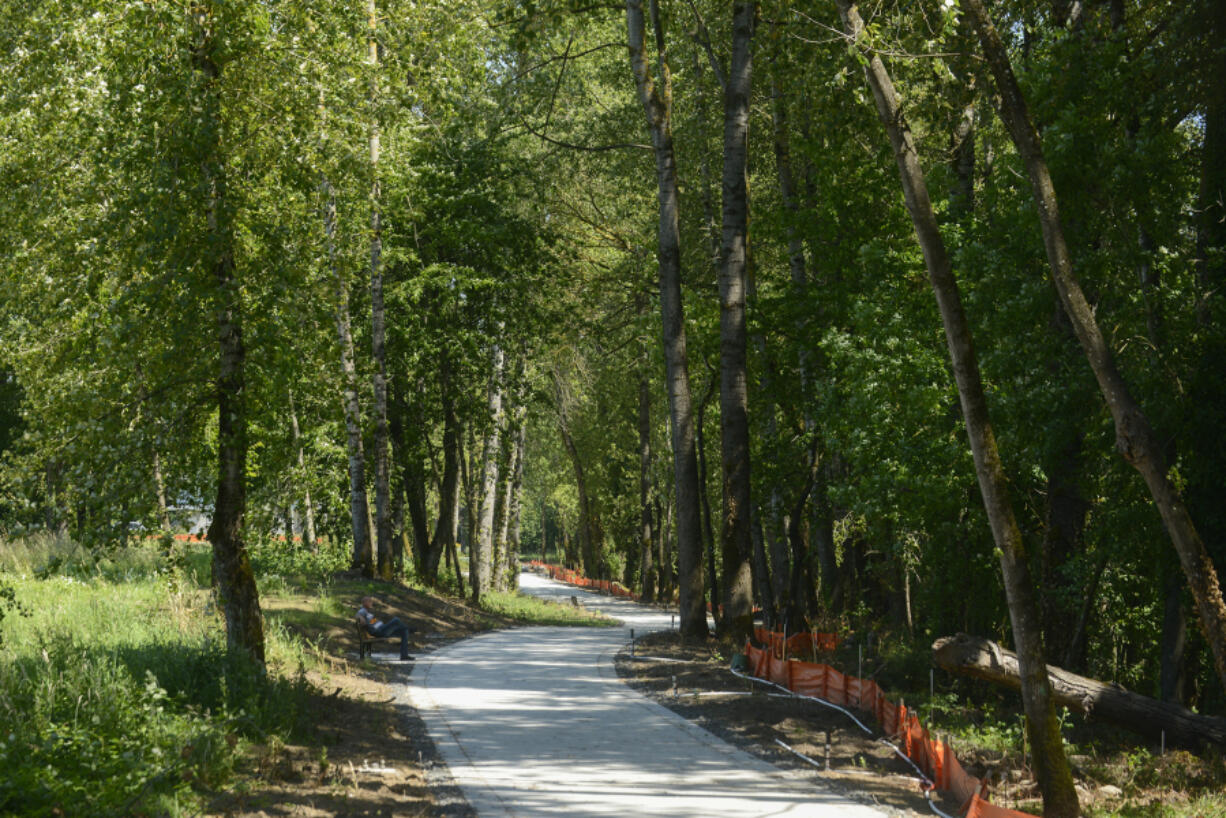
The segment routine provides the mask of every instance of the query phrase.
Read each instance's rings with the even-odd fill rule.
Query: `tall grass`
[[[309,688],[293,671],[302,653],[290,633],[269,634],[270,673],[264,673],[242,655],[227,652],[221,619],[192,559],[167,560],[158,547],[118,549],[99,558],[60,538],[40,538],[0,545],[0,582],[8,585],[27,616],[10,610],[1,623],[4,638],[0,669],[0,815],[83,815],[178,814],[197,811],[196,783],[215,786],[224,781],[246,742],[288,735],[299,722]],[[289,666],[289,674],[278,675],[276,668]]]
[[[616,625],[617,621],[602,614],[529,596],[518,592],[488,592],[481,595],[481,607],[489,612],[504,616],[526,624],[566,626],[609,626]]]
[[[118,543],[102,549],[92,550],[73,541],[65,532],[38,532],[17,540],[0,540],[0,574],[31,577],[64,576],[84,579],[102,577],[117,581],[150,576],[166,569],[166,563],[158,548],[136,543]]]

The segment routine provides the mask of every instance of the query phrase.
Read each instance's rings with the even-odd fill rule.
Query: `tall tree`
[[[335,256],[335,237],[337,214],[335,200],[331,195],[330,188],[325,181],[325,233],[328,238],[329,256],[334,275],[336,290],[335,319],[341,355],[342,382],[348,459],[349,507],[353,539],[352,568],[359,571],[365,576],[374,576],[369,521],[369,508],[366,490],[365,465],[355,352],[351,321],[349,283]]]
[[[743,0],[733,5],[731,62],[724,88],[724,149],[721,260],[719,279],[720,305],[720,390],[723,516],[721,542],[723,565],[725,610],[722,625],[725,635],[737,638],[748,636],[752,630],[753,586],[751,563],[753,554],[748,401],[746,305],[748,266],[748,150],[750,99],[752,72],[752,40],[757,22],[757,2]]]
[[[190,58],[199,77],[196,91],[204,133],[201,161],[206,192],[207,258],[202,260],[211,269],[214,280],[215,337],[219,351],[219,369],[216,382],[218,417],[218,456],[216,498],[207,537],[213,546],[213,562],[218,591],[224,609],[228,645],[247,653],[257,664],[264,664],[264,634],[255,580],[244,541],[248,439],[246,389],[246,352],[243,341],[242,293],[235,266],[235,242],[232,205],[227,196],[222,91],[222,63],[217,56],[225,47],[219,40],[217,29],[220,11],[210,2],[194,2],[190,9],[195,31]]]
[[[1025,97],[1017,81],[1006,50],[981,0],[961,0],[963,8],[972,22],[999,92],[999,112],[1028,171],[1053,282],[1115,422],[1116,446],[1123,458],[1143,476],[1179,558],[1199,614],[1200,627],[1212,651],[1219,679],[1226,686],[1226,608],[1216,570],[1171,475],[1165,451],[1148,418],[1127,387],[1074,271],[1060,218],[1057,197],[1038,132],[1032,123]]]
[[[288,394],[288,400],[290,415],[292,440],[298,475],[299,480],[304,479],[306,468],[304,449],[302,444],[298,416],[291,390]],[[302,491],[303,522],[302,529],[302,535],[306,545],[314,552],[317,548],[314,506],[309,486],[305,486]]]
[[[856,5],[846,0],[837,0],[847,35],[859,54],[896,159],[906,201],[940,311],[980,489],[999,556],[1019,664],[1027,726],[1046,816],[1078,816],[1079,806],[1052,701],[1040,624],[1024,543],[1008,493],[1008,484],[990,421],[975,348],[959,290],[930,199],[914,141],[892,82],[879,54],[864,47],[865,26]]]
[[[505,368],[505,354],[500,341],[495,341],[491,351],[492,363],[487,395],[487,427],[482,450],[479,507],[476,530],[470,554],[470,582],[473,600],[479,600],[480,596],[492,588],[494,550],[495,516],[499,479],[499,459],[503,417],[503,376]]]
[[[659,76],[652,80],[645,44],[645,22],[642,0],[626,0],[629,55],[640,101],[645,111],[655,157],[659,207],[658,250],[660,298],[672,438],[677,515],[681,632],[687,636],[704,637],[708,636],[703,588],[701,531],[699,517],[698,480],[681,289],[681,263],[677,174],[672,132],[672,81],[657,0],[649,0]]]
[[[656,568],[653,558],[652,510],[651,506],[652,488],[651,429],[651,403],[650,384],[645,370],[639,374],[638,429],[639,451],[639,530],[640,594],[644,601],[655,602]]]
[[[439,560],[444,553],[450,554],[458,537],[458,524],[460,499],[461,447],[462,433],[455,406],[450,363],[445,352],[439,368],[439,373],[444,419],[442,443],[443,470],[438,491],[438,517],[430,545],[423,558],[423,576],[432,581],[437,575]],[[456,572],[458,578],[459,572],[457,563]]]
[[[390,579],[393,572],[390,496],[390,467],[385,318],[383,270],[382,265],[382,222],[379,165],[381,152],[379,114],[380,93],[379,82],[378,0],[368,0],[368,53],[370,76],[370,94],[369,153],[371,179],[370,202],[370,271],[374,412],[375,508],[375,528],[377,544],[376,572],[381,578]]]

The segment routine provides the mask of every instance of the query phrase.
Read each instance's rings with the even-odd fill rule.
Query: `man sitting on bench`
[[[408,654],[408,635],[415,630],[394,617],[388,620],[383,619],[375,614],[373,610],[376,600],[370,596],[366,596],[361,599],[361,606],[358,610],[356,616],[359,621],[371,635],[382,638],[401,637],[400,654],[400,661],[410,661],[414,658]]]

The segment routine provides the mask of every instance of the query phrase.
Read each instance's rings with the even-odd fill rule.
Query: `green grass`
[[[517,592],[490,592],[481,596],[481,607],[488,612],[512,619],[523,624],[563,626],[612,626],[618,624],[616,620],[599,613],[536,598]]]
[[[265,613],[267,673],[259,672],[244,656],[227,653],[221,614],[210,591],[211,553],[207,545],[148,541],[98,552],[85,549],[63,536],[38,536],[0,544],[0,770],[0,815],[31,816],[152,814],[174,816],[197,814],[203,806],[201,792],[225,787],[248,747],[301,737],[309,719],[307,670],[327,671],[323,646],[303,638],[321,639],[352,612],[352,600],[366,593],[382,595],[388,584],[370,580],[331,580],[336,570],[347,566],[348,551],[325,543],[315,554],[299,546],[271,540],[252,544],[251,552]],[[510,620],[526,624],[600,626],[614,621],[599,614],[514,593],[492,593],[482,600],[489,622]]]
[[[152,576],[166,569],[167,563],[156,540],[146,544],[128,543],[116,544],[100,549],[92,550],[76,543],[64,533],[39,532],[19,540],[0,541],[0,574],[29,577],[63,576],[84,579],[101,577],[118,581]]]
[[[1161,818],[1226,818],[1226,797],[1219,795],[1207,795],[1187,800],[1169,803],[1126,804],[1116,807],[1092,807],[1085,812],[1091,818]]]
[[[291,735],[299,724],[308,687],[296,671],[310,653],[298,638],[273,624],[268,635],[269,673],[261,673],[244,656],[227,653],[221,620],[208,591],[197,584],[203,573],[189,558],[170,562],[156,545],[117,549],[98,558],[58,537],[0,544],[0,584],[8,585],[19,608],[8,607],[2,620],[3,650],[0,654],[0,769],[0,815],[73,815],[190,814],[200,811],[195,786],[222,786],[247,744]]]

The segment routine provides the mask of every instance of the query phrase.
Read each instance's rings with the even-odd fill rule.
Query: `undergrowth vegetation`
[[[309,671],[326,671],[328,648],[309,637],[350,619],[355,599],[387,589],[376,581],[341,576],[349,563],[346,547],[324,540],[313,550],[275,538],[254,541],[249,549],[265,609],[267,672],[261,672],[243,655],[226,651],[223,619],[210,589],[211,555],[208,545],[155,538],[103,550],[84,548],[63,535],[40,534],[0,543],[0,769],[0,815],[45,816],[192,815],[200,811],[206,791],[226,786],[249,747],[311,738]],[[490,593],[482,599],[487,628],[497,621],[549,625],[603,625],[611,621],[593,612],[510,593]]]
[[[286,737],[304,729],[305,702],[310,690],[302,671],[303,646],[286,628],[269,628],[267,674],[226,649],[223,624],[209,590],[209,552],[201,546],[165,548],[154,542],[93,553],[62,537],[42,536],[0,544],[0,583],[10,589],[13,606],[0,622],[0,768],[0,815],[77,815],[190,814],[198,810],[197,786],[216,787],[225,781],[248,744]]]
[[[1029,790],[1031,757],[1027,748],[1020,698],[1016,692],[974,680],[955,677],[932,667],[931,647],[883,628],[874,639],[846,640],[833,655],[820,658],[848,672],[877,680],[892,701],[904,701],[932,733],[951,743],[960,761],[993,782],[993,792]],[[1210,748],[1200,753],[1152,744],[1136,734],[1061,707],[1058,716],[1065,749],[1077,780],[1086,791],[1116,788],[1119,794],[1112,800],[1082,803],[1087,816],[1226,817],[1226,761],[1220,751]],[[1019,796],[1010,806],[1029,811],[1042,811],[1037,795]],[[874,631],[870,623],[863,632]]]

